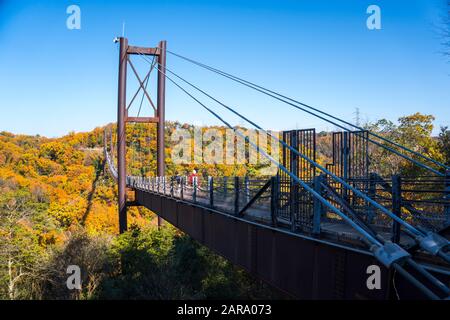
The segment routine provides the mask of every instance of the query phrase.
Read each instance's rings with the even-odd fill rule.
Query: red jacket
[[[193,185],[194,183],[194,178],[196,181],[197,187],[199,184],[198,174],[191,173],[188,177],[189,184]]]

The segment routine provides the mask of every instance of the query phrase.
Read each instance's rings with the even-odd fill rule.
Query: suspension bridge
[[[127,206],[143,206],[158,214],[158,224],[164,219],[196,240],[257,277],[299,299],[448,299],[450,295],[450,248],[448,239],[450,235],[450,167],[374,132],[365,129],[317,108],[211,66],[166,49],[165,40],[153,48],[130,46],[124,37],[115,39],[119,44],[118,111],[115,145],[112,131],[105,131],[104,151],[109,171],[118,184],[118,207],[120,233],[127,230]],[[197,179],[190,181],[183,176],[168,177],[165,173],[165,96],[166,80],[244,140],[247,147],[256,151],[278,168],[275,175],[267,177],[205,177],[200,185]],[[187,63],[211,72],[332,125],[341,130],[331,133],[331,160],[323,166],[317,160],[317,134],[315,129],[289,130],[278,135],[266,130],[235,108],[214,97],[167,66],[165,58],[168,54]],[[126,175],[126,123],[155,123],[157,128],[157,171],[149,176]],[[238,117],[279,145],[281,149],[280,158],[260,148],[214,109],[200,100],[199,95]],[[129,108],[141,90],[153,109],[154,117],[141,117],[128,115]],[[387,176],[375,162],[383,157],[395,157],[411,170]],[[137,78],[140,87],[128,104],[127,98],[127,80],[128,66]],[[154,69],[157,74],[157,100],[155,105],[147,90],[148,79]],[[136,57],[149,64],[149,70],[142,80],[131,58]],[[380,273],[380,285],[373,287],[368,284],[372,271],[378,269]],[[127,199],[127,190],[134,192],[134,200]]]

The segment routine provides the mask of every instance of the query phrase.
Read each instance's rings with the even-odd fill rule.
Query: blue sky
[[[122,34],[122,23],[125,22],[125,35],[133,45],[155,46],[160,39],[167,40],[169,49],[243,77],[352,121],[355,109],[359,108],[362,120],[373,121],[380,118],[396,119],[400,116],[419,112],[436,115],[435,126],[450,125],[450,65],[442,54],[441,40],[436,30],[445,4],[444,0],[405,1],[401,0],[295,1],[236,1],[232,0],[148,1],[0,1],[0,78],[1,102],[0,129],[18,133],[58,136],[71,131],[85,131],[116,120],[118,47],[112,40]],[[168,67],[244,113],[268,129],[285,129],[315,127],[322,129],[333,129],[333,127],[282,104],[188,64],[172,56],[168,56]],[[167,119],[198,124],[218,123],[213,118],[172,85],[167,86]],[[381,7],[382,30],[368,30],[366,26],[366,9],[371,3]],[[81,30],[66,29],[66,7],[76,3],[81,9]],[[136,64],[143,74],[148,65],[136,57]],[[133,94],[137,84],[130,78],[127,94]],[[243,122],[221,111],[235,125]]]

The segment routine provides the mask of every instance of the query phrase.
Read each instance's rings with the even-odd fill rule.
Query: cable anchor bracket
[[[377,246],[375,245],[370,248],[376,258],[385,266],[388,268],[393,264],[396,263],[402,264],[405,260],[411,256],[409,253],[397,244],[391,242],[387,242],[382,246]]]

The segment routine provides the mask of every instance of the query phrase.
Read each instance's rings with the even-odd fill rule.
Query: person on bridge
[[[190,175],[188,177],[189,184],[192,186],[197,186],[198,188],[199,184],[198,175],[196,170],[194,169]]]
[[[173,178],[175,182],[178,186],[181,186],[183,180],[179,173],[177,171],[175,175]]]

